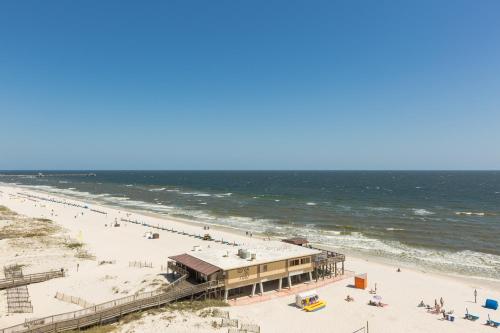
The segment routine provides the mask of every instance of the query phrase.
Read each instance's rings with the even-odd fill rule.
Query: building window
[[[311,262],[311,258],[309,257],[304,257],[306,258],[294,259],[293,259],[289,261],[289,265],[290,267],[300,265],[309,264]]]

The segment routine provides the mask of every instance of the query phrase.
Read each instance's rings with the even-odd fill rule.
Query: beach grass
[[[87,329],[76,330],[68,331],[71,332],[76,332],[95,333],[107,333],[112,332],[116,330],[116,326],[112,325],[104,325],[102,326],[94,326]]]
[[[66,247],[70,249],[79,249],[83,247],[84,245],[83,243],[79,242],[69,242],[65,244]]]
[[[195,312],[199,311],[198,316],[202,318],[211,317],[216,317],[219,312],[219,309],[212,309],[215,307],[225,307],[229,305],[225,302],[220,300],[203,300],[199,301],[183,301],[170,304],[164,307],[151,309],[141,312],[136,312],[126,315],[117,323],[105,325],[88,327],[88,329],[75,330],[70,332],[102,333],[107,333],[115,331],[120,325],[138,321],[143,318],[144,315],[153,315],[162,313],[181,312]],[[175,315],[173,316],[162,317],[162,319],[170,321],[175,318]]]
[[[183,311],[194,312],[208,308],[217,307],[224,307],[229,305],[221,300],[203,300],[201,301],[192,301],[194,302],[186,301],[178,302],[167,305],[166,308],[171,311]]]
[[[53,235],[62,229],[50,220],[46,219],[37,219],[27,218],[10,214],[8,210],[6,215],[4,210],[1,215],[11,222],[7,223],[0,228],[0,239],[26,238],[39,237],[44,237]]]

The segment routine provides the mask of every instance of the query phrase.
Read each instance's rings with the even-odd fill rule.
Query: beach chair
[[[468,320],[474,321],[480,318],[478,317],[480,316],[474,315],[469,313],[467,307],[466,309],[466,313],[464,318]]]
[[[488,319],[486,323],[489,327],[490,326],[497,328],[500,326],[500,322],[492,321],[490,317],[488,313]]]

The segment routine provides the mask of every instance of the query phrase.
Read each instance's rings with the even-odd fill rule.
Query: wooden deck
[[[333,276],[344,275],[345,273],[344,263],[346,259],[345,255],[328,250],[317,248],[315,248],[323,252],[315,258],[314,265],[314,273],[316,281],[320,278],[331,277]],[[340,267],[336,266],[340,263],[341,265]]]

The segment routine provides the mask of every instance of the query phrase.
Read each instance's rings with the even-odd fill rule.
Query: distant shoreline
[[[426,266],[381,256],[373,254],[348,251],[341,247],[332,247],[326,244],[312,242],[311,244],[316,245],[346,254],[347,256],[355,259],[361,261],[371,262],[396,268],[397,267],[409,269],[444,277],[445,278],[450,278],[473,285],[484,285],[492,289],[500,291],[500,279],[485,277],[459,274],[449,271],[435,269]],[[124,212],[133,213],[160,219],[166,222],[173,221],[182,225],[194,227],[209,226],[210,229],[237,236],[246,236],[245,230],[237,227],[231,227],[210,222],[192,220],[159,213],[144,209],[135,209],[128,207],[124,207],[116,204],[106,203],[91,199],[82,199],[59,193],[56,194],[42,189],[35,189],[30,186],[29,191],[31,191],[50,196],[83,202],[87,202],[94,205]],[[257,232],[253,232],[253,238],[262,239],[270,238],[276,240],[281,240],[282,238]],[[7,184],[0,182],[0,185],[26,190],[26,187],[11,184]],[[230,238],[226,241],[232,241]]]

